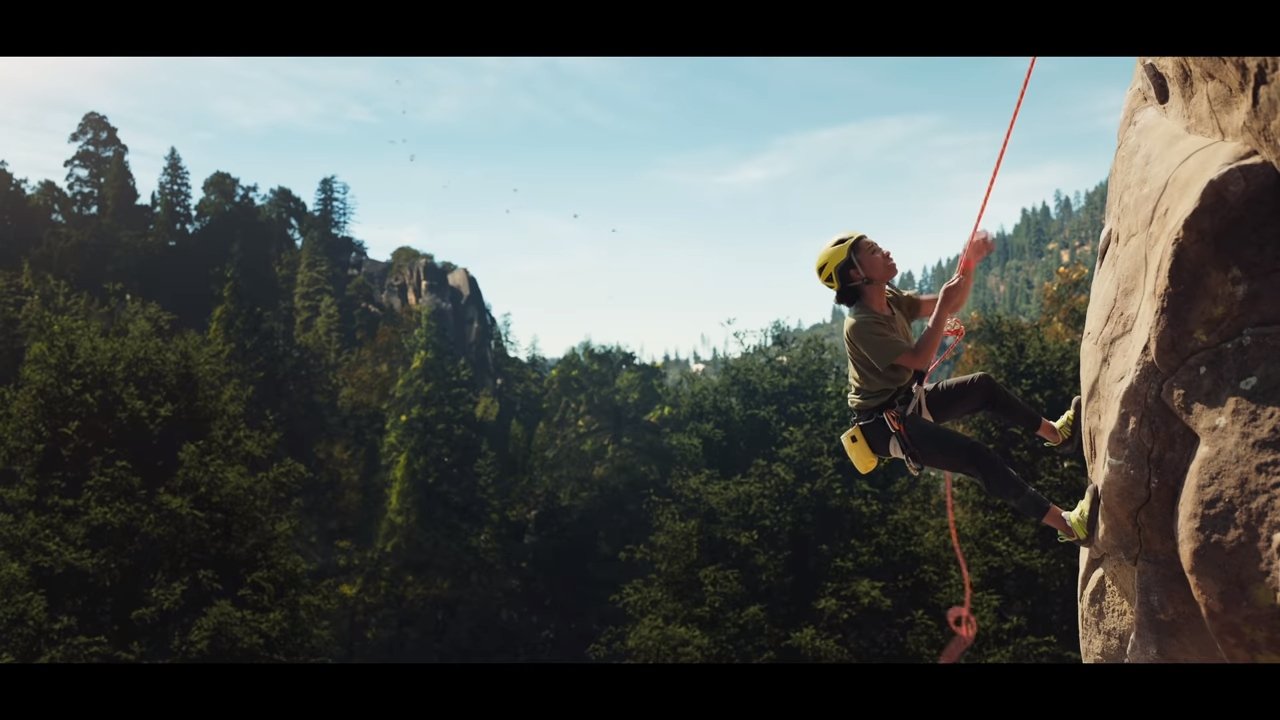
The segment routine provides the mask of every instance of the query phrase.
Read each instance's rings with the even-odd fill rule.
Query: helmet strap
[[[867,285],[872,283],[872,280],[868,278],[866,274],[861,267],[851,249],[848,258],[862,277],[862,279],[854,282],[853,285]]]

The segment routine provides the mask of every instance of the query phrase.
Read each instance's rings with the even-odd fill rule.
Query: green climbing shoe
[[[1059,530],[1058,537],[1058,542],[1072,542],[1083,547],[1088,547],[1092,545],[1095,539],[1095,532],[1099,513],[1096,507],[1099,491],[1096,485],[1090,484],[1084,497],[1071,512],[1063,512],[1063,517],[1074,533],[1075,537],[1069,537]]]
[[[1045,447],[1053,447],[1059,454],[1072,454],[1078,450],[1080,437],[1079,426],[1082,407],[1082,400],[1080,396],[1076,396],[1073,400],[1069,409],[1056,421],[1052,423],[1062,439],[1059,443],[1045,443]]]

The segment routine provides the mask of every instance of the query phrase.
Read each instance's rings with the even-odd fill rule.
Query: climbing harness
[[[909,383],[896,391],[889,401],[870,411],[855,411],[851,419],[851,427],[841,438],[847,453],[855,466],[862,474],[868,474],[878,468],[880,463],[865,441],[861,426],[878,421],[885,422],[890,432],[889,453],[892,458],[902,459],[910,473],[917,477],[924,468],[904,426],[904,417],[917,413],[925,419],[932,421],[932,416],[927,407],[927,394],[925,387],[929,375],[950,356],[963,338],[966,329],[956,317],[950,317],[947,321],[944,337],[954,338],[947,350],[931,365],[927,372],[916,371]]]

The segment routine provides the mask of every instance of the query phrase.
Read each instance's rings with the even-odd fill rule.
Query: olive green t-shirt
[[[882,315],[859,302],[854,305],[844,323],[844,336],[848,359],[850,390],[847,403],[854,410],[870,409],[888,401],[896,390],[909,382],[914,370],[892,362],[914,347],[910,325],[920,312],[921,302],[917,294],[903,293],[893,288],[886,288],[886,297],[893,315]]]

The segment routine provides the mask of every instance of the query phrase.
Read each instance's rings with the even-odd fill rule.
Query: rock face
[[[1118,145],[1108,184],[1108,202],[1081,351],[1085,455],[1091,480],[1101,489],[1102,505],[1096,544],[1081,553],[1079,612],[1081,651],[1085,662],[1280,662],[1280,171],[1280,61],[1276,58],[1139,58],[1120,122]]]
[[[476,280],[465,268],[447,268],[438,264],[428,255],[393,263],[366,259],[361,270],[378,293],[383,306],[397,312],[406,308],[429,304],[440,308],[442,321],[448,325],[453,344],[469,362],[477,380],[483,385],[491,385],[495,379],[494,342],[496,334],[496,322],[486,305]]]

